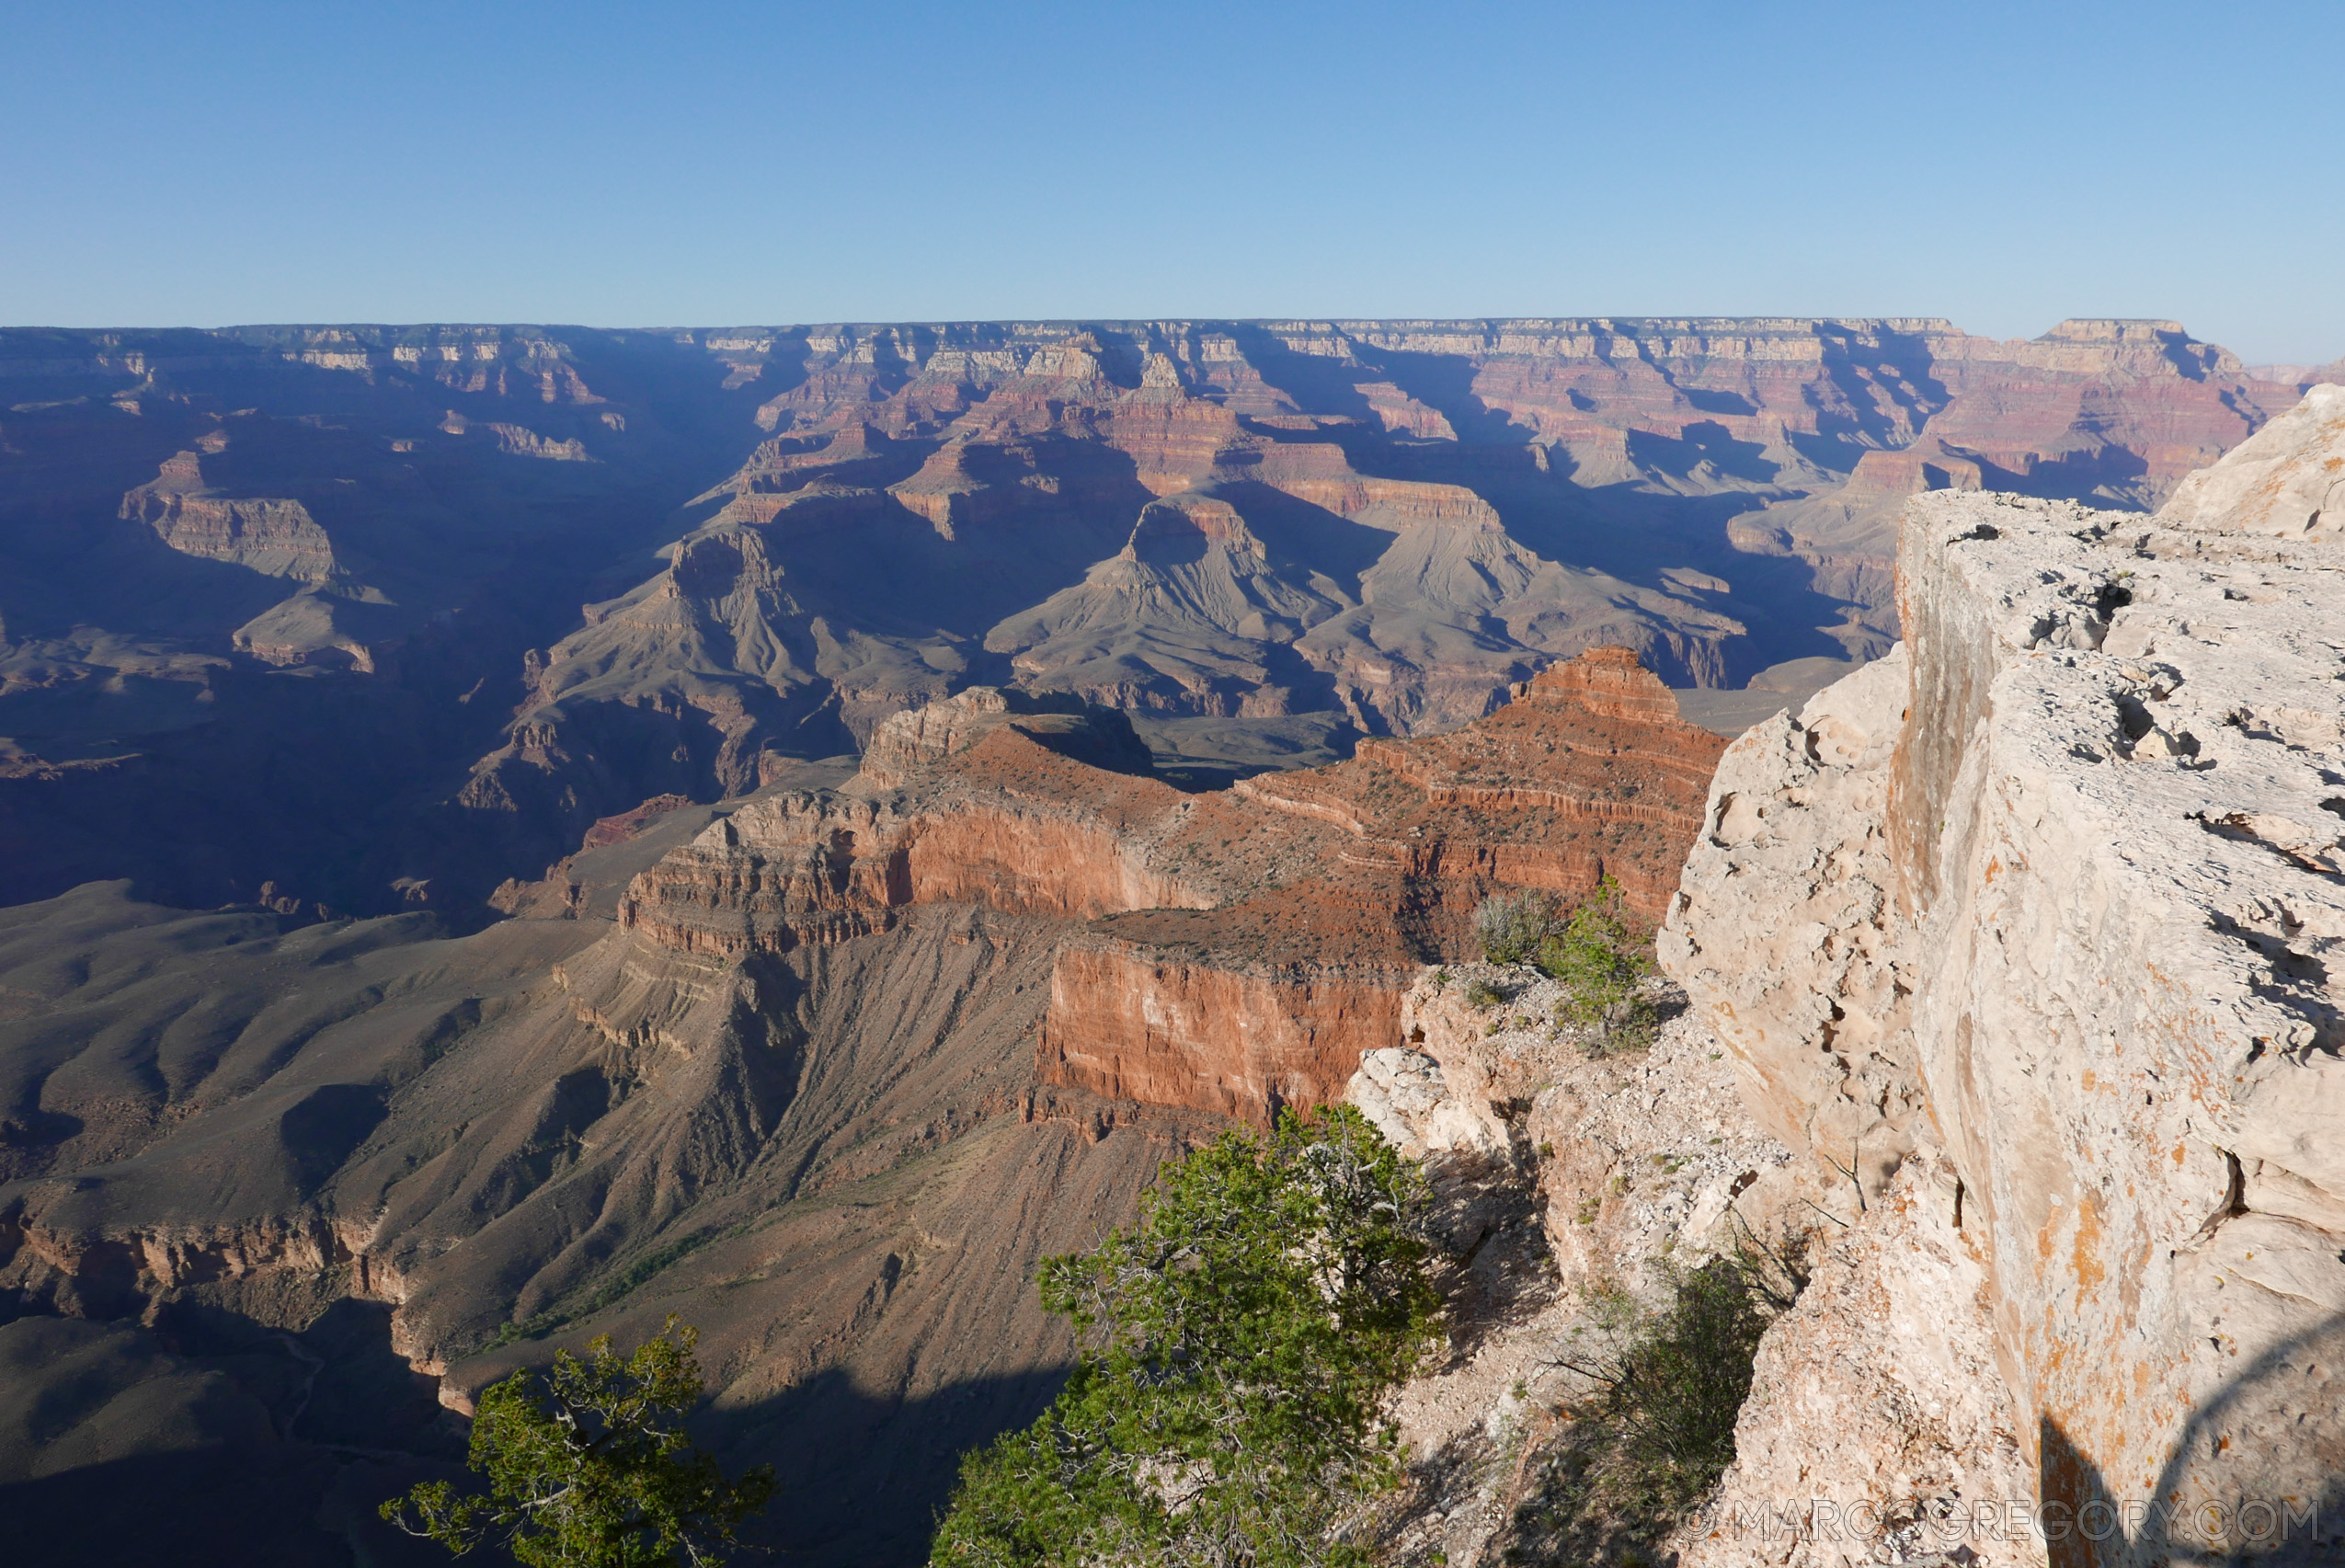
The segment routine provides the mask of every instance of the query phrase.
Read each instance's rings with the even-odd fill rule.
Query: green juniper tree
[[[724,1562],[743,1520],[764,1508],[774,1488],[771,1469],[763,1466],[728,1480],[714,1457],[689,1444],[682,1425],[704,1391],[694,1356],[696,1331],[670,1317],[661,1332],[623,1360],[603,1335],[589,1342],[583,1360],[563,1350],[543,1376],[523,1368],[483,1391],[472,1428],[469,1464],[488,1478],[489,1496],[458,1495],[446,1481],[424,1483],[382,1505],[381,1515],[408,1532],[439,1541],[461,1556],[486,1539],[498,1539],[530,1568],[646,1568],[655,1564],[715,1565]]]
[[[1019,1568],[1101,1563],[1272,1568],[1364,1562],[1366,1553],[1338,1538],[1369,1498],[1397,1482],[1400,1467],[1378,1415],[1384,1398],[1418,1363],[1436,1334],[1437,1304],[1414,1223],[1424,1200],[1423,1178],[1353,1108],[1338,1105],[1307,1119],[1285,1113],[1267,1135],[1233,1130],[1164,1170],[1134,1223],[1087,1254],[1049,1259],[1040,1274],[1044,1303],[1076,1324],[1081,1357],[1061,1395],[1034,1425],[967,1457],[931,1560],[948,1568]]]

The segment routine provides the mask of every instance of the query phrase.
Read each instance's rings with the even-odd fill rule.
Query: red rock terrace
[[[1279,1105],[1333,1099],[1364,1051],[1391,1038],[1413,967],[1466,955],[1470,911],[1493,889],[1537,888],[1575,898],[1609,872],[1642,914],[1656,919],[1699,821],[1700,798],[1723,742],[1677,718],[1674,697],[1626,648],[1602,647],[1550,669],[1492,715],[1450,735],[1365,743],[1350,762],[1244,781],[1230,790],[1188,796],[1111,755],[1121,716],[1096,710],[1031,712],[1032,700],[979,690],[883,725],[862,773],[837,790],[784,792],[748,806],[637,877],[620,907],[621,923],[659,947],[726,960],[887,932],[910,906],[961,902],[1067,921],[1037,1047],[1044,1079],[1106,1095],[1261,1119]]]

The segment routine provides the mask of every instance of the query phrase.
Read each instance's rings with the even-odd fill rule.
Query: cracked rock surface
[[[2030,1485],[2047,1507],[2116,1506],[2122,1528],[2061,1547],[2057,1561],[2142,1565],[2268,1545],[2294,1562],[2311,1539],[2277,1543],[2269,1509],[2335,1515],[2345,1461],[2345,1064],[2335,965],[2345,935],[2345,555],[2329,498],[2345,465],[2345,389],[2322,387],[2146,519],[2055,501],[1939,491],[1910,503],[1900,546],[1903,693],[1884,661],[1737,742],[1723,762],[1663,943],[1663,959],[1729,1047],[1767,1119],[1839,1166],[1859,1136],[1873,1223],[1906,1227],[1913,1244],[1875,1260],[1870,1303],[1835,1315],[1805,1304],[1772,1333],[1761,1367],[1829,1358],[1828,1339],[1870,1319],[1877,1337],[1915,1350],[1902,1377],[1852,1375],[1794,1400],[1816,1442],[1795,1468],[1768,1458],[1767,1396],[1746,1407],[1735,1490],[1766,1466],[1819,1497],[1881,1497],[1900,1459],[1860,1436],[1888,1391],[1942,1407],[1975,1487]],[[1975,1398],[1987,1359],[2009,1395],[2008,1419]],[[1737,1560],[1833,1561],[1813,1542]],[[2017,1454],[1995,1458],[2005,1424]]]
[[[1520,1513],[1575,1420],[1591,1413],[1592,1384],[1557,1361],[1586,1322],[1590,1292],[1616,1282],[1649,1303],[1666,1297],[1670,1265],[1695,1266],[1744,1232],[1774,1237],[1806,1227],[1818,1202],[1855,1213],[1850,1197],[1835,1198],[1748,1110],[1719,1043],[1701,1020],[1679,1009],[1646,1049],[1592,1056],[1579,1032],[1552,1024],[1563,990],[1526,967],[1470,965],[1424,972],[1403,1003],[1401,1045],[1367,1053],[1346,1094],[1410,1155],[1425,1159],[1437,1198],[1436,1229],[1454,1256],[1448,1353],[1401,1390],[1393,1413],[1410,1457],[1412,1487],[1382,1521],[1379,1535],[1391,1562],[1455,1567],[1515,1561],[1527,1549]],[[1479,979],[1500,999],[1476,1005],[1465,992]]]

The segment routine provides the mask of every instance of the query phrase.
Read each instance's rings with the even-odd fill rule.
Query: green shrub
[[[1734,1424],[1751,1387],[1756,1352],[1766,1327],[1790,1304],[1805,1282],[1800,1242],[1775,1251],[1749,1242],[1695,1268],[1673,1270],[1667,1301],[1649,1310],[1616,1283],[1589,1292],[1588,1323],[1553,1360],[1584,1379],[1590,1396],[1543,1462],[1538,1485],[1513,1522],[1519,1546],[1546,1538],[1535,1555],[1596,1562],[1647,1554],[1676,1523],[1709,1494],[1734,1456]]]
[[[1617,1431],[1622,1480],[1637,1497],[1664,1509],[1679,1509],[1704,1496],[1734,1457],[1733,1425],[1750,1387],[1758,1340],[1779,1306],[1756,1286],[1756,1275],[1741,1259],[1724,1256],[1676,1275],[1669,1304],[1649,1317],[1616,1303],[1608,1324],[1618,1337],[1593,1356],[1565,1361],[1600,1386],[1600,1410]]]
[[[1636,1048],[1650,1043],[1657,1020],[1652,1002],[1642,992],[1653,968],[1645,934],[1631,925],[1619,883],[1607,875],[1558,931],[1540,941],[1535,958],[1539,968],[1564,987],[1565,996],[1559,1007],[1558,1022],[1588,1029],[1598,1051]]]
[[[1461,994],[1469,1005],[1478,1011],[1485,1010],[1504,1001],[1504,994],[1484,979],[1476,978],[1468,982]]]
[[[483,1351],[498,1349],[521,1341],[542,1339],[578,1319],[590,1317],[615,1304],[661,1273],[718,1236],[717,1230],[704,1229],[664,1244],[641,1256],[583,1293],[576,1294],[529,1319],[503,1323],[478,1349]]]
[[[1495,894],[1484,898],[1474,912],[1474,933],[1486,961],[1499,964],[1532,963],[1543,944],[1562,929],[1558,904],[1551,895],[1532,889],[1511,894]]]
[[[683,1433],[685,1420],[703,1395],[694,1330],[670,1317],[662,1331],[623,1360],[603,1335],[589,1342],[584,1360],[562,1350],[543,1373],[523,1368],[487,1388],[479,1399],[471,1434],[469,1465],[487,1477],[489,1495],[461,1495],[445,1481],[425,1482],[381,1505],[380,1515],[408,1533],[436,1540],[460,1557],[489,1540],[532,1568],[646,1568],[665,1562],[711,1568],[725,1562],[742,1522],[766,1506],[775,1487],[770,1467],[760,1467],[728,1480],[714,1457],[693,1447]]]
[[[967,1457],[931,1560],[955,1568],[1020,1568],[1116,1562],[1250,1568],[1365,1564],[1365,1550],[1341,1539],[1343,1526],[1401,1476],[1391,1435],[1378,1420],[1384,1397],[1414,1369],[1436,1335],[1437,1303],[1415,1228],[1426,1198],[1423,1179],[1351,1106],[1333,1107],[1306,1121],[1287,1113],[1268,1136],[1234,1130],[1164,1170],[1135,1222],[1088,1254],[1050,1259],[1040,1275],[1044,1304],[1075,1322],[1080,1359],[1062,1393],[1035,1424]]]

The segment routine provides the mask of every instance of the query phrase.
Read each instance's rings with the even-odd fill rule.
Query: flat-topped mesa
[[[338,572],[332,540],[298,498],[230,496],[211,488],[198,451],[182,451],[161,464],[157,479],[125,493],[118,511],[123,520],[145,523],[165,544],[181,554],[239,566],[266,576],[315,584],[331,581]]]
[[[2014,1441],[2046,1505],[2170,1508],[2053,1560],[2113,1568],[2247,1552],[2259,1540],[2255,1506],[2323,1510],[2319,1539],[2333,1540],[2345,1438],[2345,997],[2336,965],[2345,946],[2345,727],[2337,692],[2345,673],[2345,549],[2327,523],[2345,460],[2345,392],[2317,387],[2293,414],[2186,484],[2156,519],[2006,495],[1935,493],[1909,504],[1900,550],[1905,658],[1870,667],[1728,750],[1663,941],[1663,958],[1740,1060],[1756,1109],[1865,1184],[1874,1214],[1902,1213],[1983,1266],[1980,1288],[1903,1298],[1895,1262],[1865,1325],[1808,1313],[1776,1361],[1822,1368],[1836,1356],[1828,1335],[1966,1313],[2008,1384]],[[1933,1442],[1917,1415],[1964,1395],[1923,1348],[1880,1387],[1766,1384],[1743,1418],[1732,1494],[1873,1497]],[[1993,1455],[1950,1448],[1926,1484],[1981,1496]],[[1817,1445],[1816,1431],[1904,1430],[1895,1454]]]

